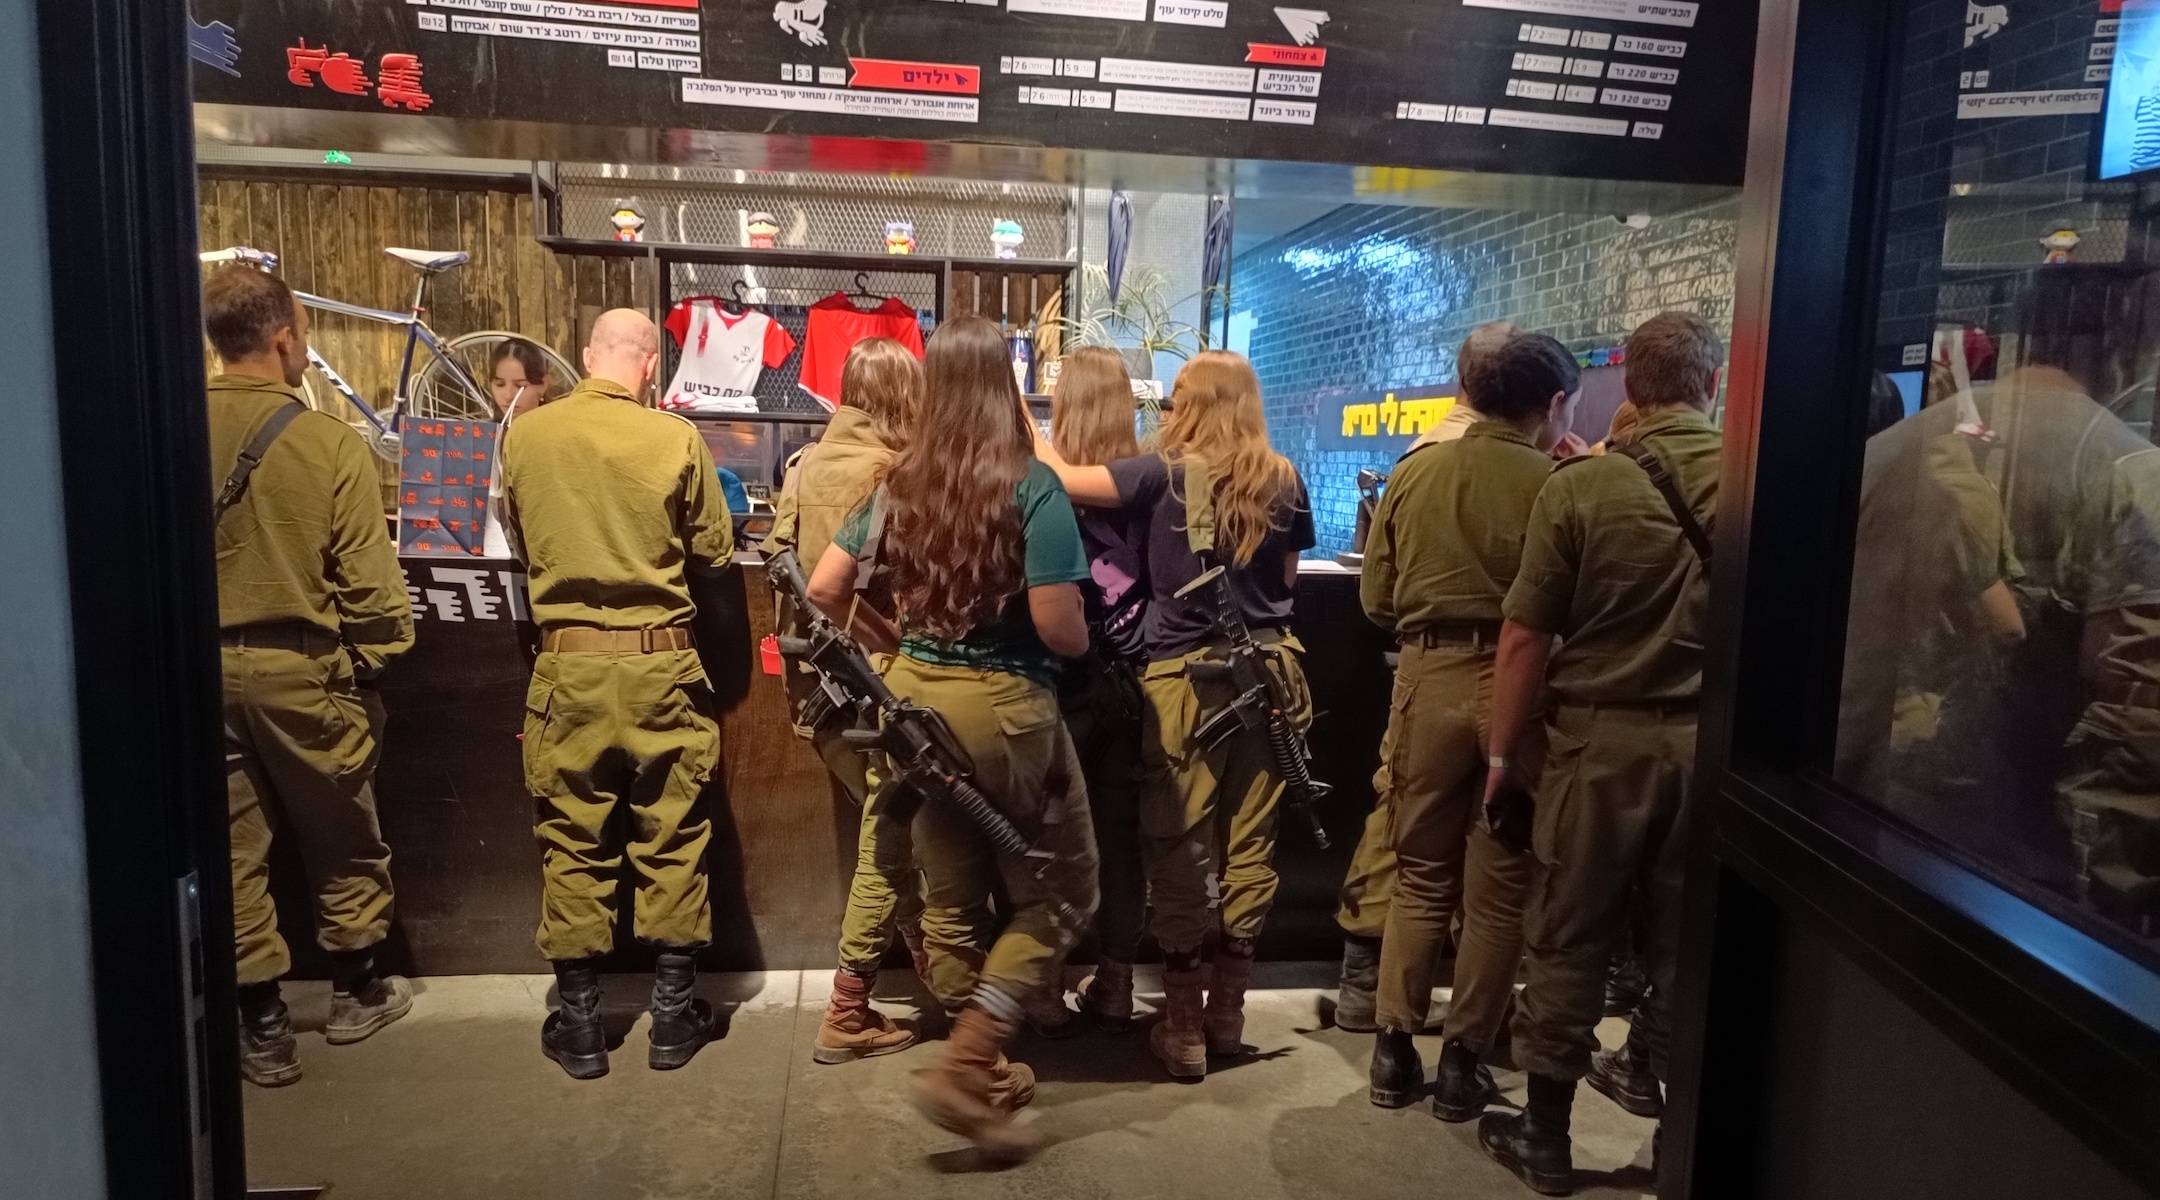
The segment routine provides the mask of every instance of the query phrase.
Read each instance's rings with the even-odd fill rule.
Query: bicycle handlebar
[[[199,253],[199,260],[205,264],[215,264],[237,262],[256,266],[266,271],[275,271],[279,263],[279,257],[274,253],[243,246],[235,246],[224,249]]]

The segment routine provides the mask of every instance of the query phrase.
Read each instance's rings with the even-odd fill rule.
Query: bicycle
[[[444,340],[424,320],[426,290],[432,277],[470,261],[468,253],[387,247],[384,252],[414,268],[419,273],[410,310],[404,312],[371,308],[297,291],[294,296],[307,308],[402,328],[406,335],[392,404],[385,412],[374,409],[310,344],[309,370],[301,386],[308,407],[340,418],[356,429],[380,458],[396,464],[400,453],[399,427],[403,418],[500,421],[502,412],[483,383],[501,346],[514,339],[534,344],[548,364],[548,399],[565,393],[579,381],[581,374],[557,353],[531,338],[500,330],[479,331]],[[280,261],[276,253],[243,246],[200,253],[199,260],[206,265],[241,262],[274,274]],[[425,347],[431,358],[414,374],[416,350]],[[338,399],[351,410],[337,411]]]

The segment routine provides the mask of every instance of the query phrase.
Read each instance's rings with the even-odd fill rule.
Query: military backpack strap
[[[783,483],[780,494],[775,503],[774,523],[769,534],[760,544],[760,550],[767,556],[775,555],[782,550],[797,547],[799,532],[799,500],[800,466],[814,444],[801,449],[787,459],[783,469]]]
[[[1706,569],[1711,565],[1713,550],[1712,542],[1707,532],[1689,507],[1662,461],[1654,452],[1640,442],[1630,442],[1613,448],[1615,452],[1635,462],[1645,473],[1667,504],[1683,533]]]
[[[217,525],[228,510],[242,498],[248,488],[250,477],[263,458],[293,420],[305,410],[305,406],[293,401],[274,412],[240,453],[233,469],[213,501],[213,528]]]
[[[857,558],[856,576],[854,590],[859,596],[872,588],[877,570],[889,509],[886,490],[881,484],[872,494],[866,534]]]
[[[1205,460],[1194,456],[1184,456],[1180,461],[1182,468],[1189,549],[1197,556],[1204,557],[1216,548],[1216,530],[1212,500],[1212,479]]]

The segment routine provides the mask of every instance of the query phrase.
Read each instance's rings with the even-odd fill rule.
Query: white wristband
[[[1486,760],[1489,768],[1499,768],[1504,769],[1510,766],[1510,760],[1505,756],[1488,756]]]

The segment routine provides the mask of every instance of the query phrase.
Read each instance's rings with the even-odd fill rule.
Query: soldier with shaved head
[[[711,924],[704,861],[711,826],[699,799],[719,760],[718,706],[691,629],[722,604],[715,590],[732,560],[732,530],[709,448],[689,421],[640,402],[660,358],[658,332],[646,315],[618,308],[597,319],[582,357],[587,377],[574,391],[519,418],[502,445],[503,526],[528,572],[532,612],[542,640],[528,694],[523,750],[527,786],[535,797],[545,880],[538,944],[556,971],[561,1005],[542,1027],[542,1051],[575,1078],[595,1078],[608,1070],[607,1046],[599,1017],[598,961],[613,950],[621,886],[634,890],[633,933],[658,951],[648,1061],[656,1070],[683,1066],[715,1032],[712,1009],[692,996],[694,952],[708,942]],[[632,881],[618,885],[626,852]],[[610,820],[625,805],[628,821]]]

